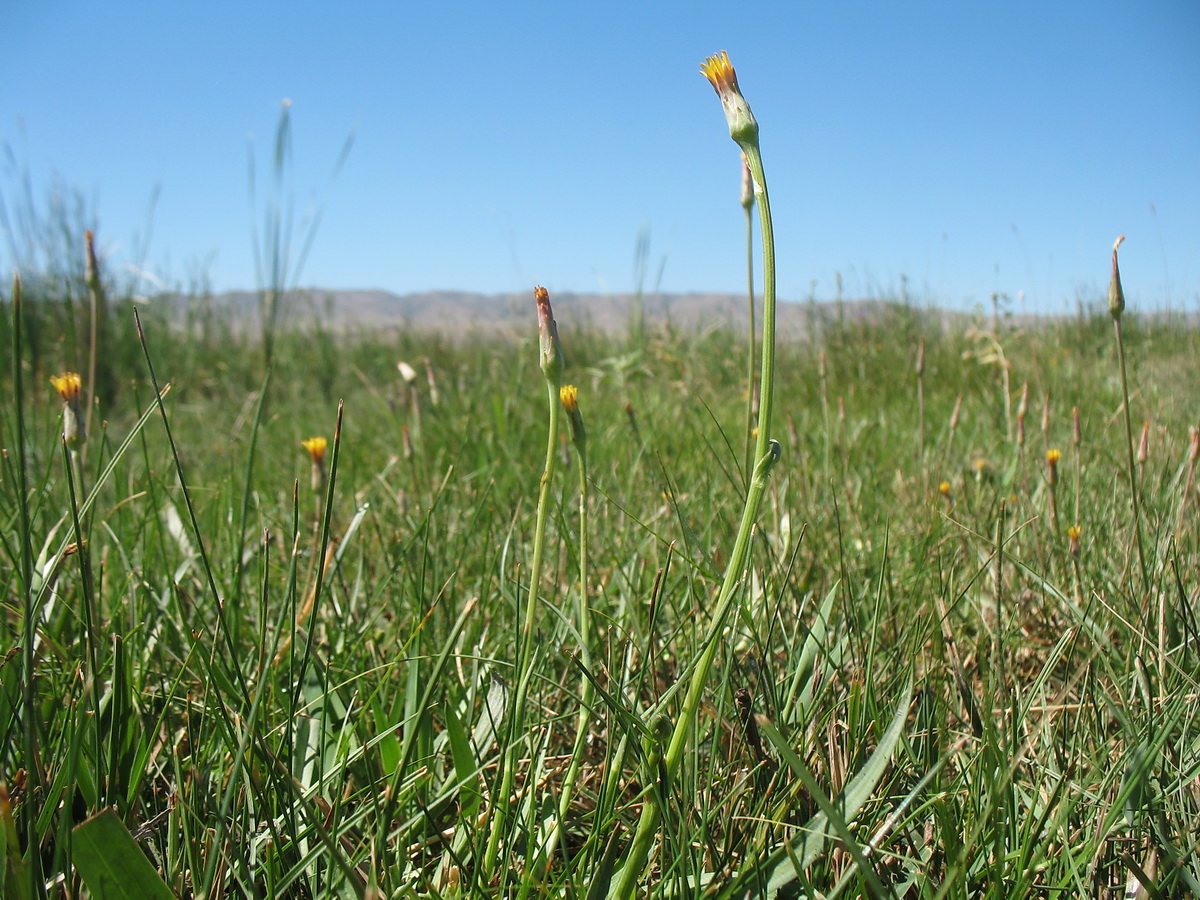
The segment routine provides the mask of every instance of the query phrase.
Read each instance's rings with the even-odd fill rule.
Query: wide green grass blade
[[[73,864],[87,887],[93,900],[173,900],[174,895],[150,863],[128,830],[113,810],[109,809],[87,820],[75,828],[73,834]]]

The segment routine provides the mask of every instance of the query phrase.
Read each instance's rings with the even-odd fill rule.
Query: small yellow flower
[[[951,482],[944,480],[940,482],[938,489],[939,491],[944,497],[949,498],[951,493]]]
[[[583,453],[586,442],[586,432],[581,411],[578,405],[578,391],[574,385],[565,385],[560,388],[560,398],[563,406],[568,415],[573,442],[581,454]]]
[[[718,94],[722,95],[727,92],[740,92],[735,71],[726,51],[722,50],[718,53],[707,58],[701,65],[701,71],[710,82]]]
[[[314,463],[323,464],[328,443],[326,438],[322,436],[314,436],[301,441],[301,445],[309,454]]]
[[[560,398],[564,408],[569,413],[573,413],[578,409],[577,394],[577,388],[573,385],[568,384],[560,387]]]
[[[699,70],[708,80],[720,97],[732,138],[745,149],[749,146],[758,147],[758,125],[748,104],[742,94],[738,85],[736,73],[725,50],[718,54],[708,57]]]
[[[1077,558],[1080,554],[1080,544],[1081,528],[1077,525],[1073,525],[1068,528],[1067,534],[1070,542],[1070,553]]]
[[[1046,457],[1048,469],[1048,475],[1051,486],[1056,485],[1058,473],[1057,470],[1062,455],[1060,450],[1056,448],[1051,448],[1046,451]]]
[[[325,489],[325,456],[328,443],[324,436],[314,436],[300,441],[301,445],[309,454],[312,462],[311,483],[313,491],[319,494]]]
[[[64,402],[63,415],[63,439],[69,445],[73,446],[83,443],[86,439],[86,429],[80,402],[81,387],[82,383],[80,374],[73,372],[65,372],[49,378],[51,383]]]
[[[51,376],[49,380],[62,399],[69,403],[77,400],[81,392],[81,376],[74,372],[64,372],[58,375]]]

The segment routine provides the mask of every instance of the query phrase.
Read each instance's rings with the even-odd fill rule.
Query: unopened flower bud
[[[427,356],[423,361],[426,372],[430,403],[435,407],[439,406],[440,400],[440,396],[437,381],[431,361]]]
[[[561,379],[564,361],[548,292],[543,286],[538,286],[534,288],[538,315],[540,345],[541,367],[546,377],[552,384],[557,385]]]
[[[746,155],[741,153],[742,171],[741,194],[740,200],[741,204],[745,210],[750,211],[754,205],[755,201],[753,178],[751,173]]]
[[[1110,283],[1108,291],[1108,309],[1113,318],[1120,318],[1125,308],[1125,300],[1121,283],[1118,262],[1118,248],[1126,237],[1122,235],[1114,242],[1112,252],[1112,269]]]
[[[413,384],[417,378],[417,372],[411,365],[404,361],[397,362],[398,371],[405,383],[409,385]]]

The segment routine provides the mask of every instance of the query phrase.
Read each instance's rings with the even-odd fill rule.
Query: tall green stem
[[[542,865],[548,864],[556,849],[563,841],[565,830],[564,824],[568,815],[589,729],[594,689],[590,676],[592,669],[591,642],[591,614],[588,593],[588,503],[589,499],[586,437],[574,387],[569,385],[561,390],[562,399],[572,425],[571,431],[578,458],[579,482],[579,571],[578,606],[579,654],[584,671],[580,679],[580,696],[576,724],[576,732],[570,761],[562,783],[556,823],[542,853]]]
[[[1127,462],[1135,524],[1136,547],[1142,579],[1143,589],[1148,592],[1150,583],[1145,555],[1143,539],[1137,473],[1135,461],[1126,367],[1126,361],[1120,317],[1114,316],[1114,322],[1117,344],[1123,403],[1125,427],[1127,440],[1126,444],[1128,456]]]
[[[499,791],[493,798],[493,817],[484,859],[484,879],[490,879],[494,872],[501,838],[506,822],[520,746],[524,735],[528,688],[532,673],[538,590],[543,560],[546,524],[548,518],[550,489],[558,445],[560,405],[558,377],[546,377],[550,410],[546,456],[540,483],[532,554],[529,573],[529,591],[522,628],[517,663],[518,677],[509,724]]]
[[[1144,591],[1149,592],[1150,584],[1143,543],[1139,494],[1133,446],[1132,425],[1127,378],[1125,353],[1121,323],[1121,319],[1126,305],[1119,271],[1118,250],[1126,236],[1120,235],[1112,246],[1112,267],[1107,301],[1110,314],[1113,318],[1116,336],[1126,433],[1127,461],[1134,517],[1136,544]]]
[[[747,288],[749,336],[748,347],[746,417],[744,445],[745,449],[744,470],[747,479],[751,476],[753,467],[752,449],[755,419],[755,378],[756,358],[755,345],[756,329],[754,275],[753,202],[749,203],[743,202],[746,218]]]
[[[734,605],[737,587],[743,577],[753,531],[765,490],[767,476],[780,455],[780,445],[770,438],[773,407],[775,354],[776,281],[773,230],[767,186],[758,143],[758,127],[736,84],[736,77],[726,55],[710,58],[702,69],[721,97],[732,136],[743,150],[752,179],[760,217],[764,280],[763,318],[758,433],[755,448],[755,468],[748,488],[740,526],[699,656],[692,671],[684,703],[671,734],[662,765],[668,787],[676,778],[696,718],[705,685],[714,661],[720,637]],[[660,793],[648,792],[628,856],[609,895],[613,898],[632,898],[643,874],[662,816]]]

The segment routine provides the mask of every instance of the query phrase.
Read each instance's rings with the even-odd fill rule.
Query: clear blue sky
[[[650,278],[663,261],[662,290],[739,291],[744,288],[744,219],[738,203],[740,164],[716,96],[697,69],[704,56],[726,48],[760,124],[780,257],[780,296],[831,298],[839,271],[848,297],[894,295],[905,275],[912,298],[960,308],[987,303],[992,291],[1024,295],[1023,308],[1057,313],[1104,291],[1111,241],[1123,232],[1122,269],[1131,304],[1200,308],[1200,4],[1195,0],[846,3],[612,2],[407,3],[6,2],[0,12],[0,137],[42,192],[56,176],[85,193],[98,215],[100,244],[114,267],[130,263],[157,188],[147,270],[176,285],[204,269],[216,290],[255,286],[247,173],[251,147],[263,183],[281,100],[292,100],[294,196],[299,211],[324,200],[325,216],[299,283],[339,288],[521,290],[629,291],[634,285],[634,248],[641,231],[650,233]],[[332,184],[333,161],[351,133],[354,148]],[[0,184],[7,201],[18,187],[10,168]]]

